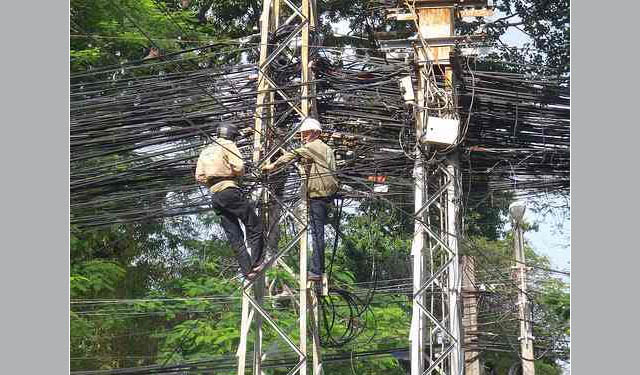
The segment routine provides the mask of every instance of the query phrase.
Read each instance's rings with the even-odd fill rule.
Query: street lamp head
[[[513,221],[517,222],[521,221],[524,215],[526,207],[525,203],[520,201],[517,201],[512,203],[509,207],[509,212],[511,217]]]

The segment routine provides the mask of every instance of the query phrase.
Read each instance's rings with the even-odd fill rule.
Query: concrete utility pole
[[[478,309],[477,302],[478,304],[478,289],[475,285],[475,257],[466,255],[461,257],[462,285],[463,314],[462,323],[464,331],[463,340],[465,364],[465,375],[480,375],[481,371],[481,366],[479,358],[480,352],[472,347],[477,346],[478,334],[478,325],[477,321]]]
[[[535,375],[533,341],[532,329],[529,318],[530,316],[530,309],[526,294],[526,265],[524,251],[524,244],[522,224],[522,219],[526,208],[524,204],[520,202],[515,202],[510,205],[509,210],[512,219],[514,240],[514,254],[516,261],[515,267],[518,287],[518,309],[520,325],[520,334],[519,338],[521,349],[522,375]]]
[[[426,193],[426,174],[425,161],[420,151],[416,149],[415,154],[414,173],[415,182],[414,189],[414,208],[417,219],[414,223],[414,234],[411,253],[413,260],[413,292],[417,301],[412,304],[412,317],[410,333],[411,349],[411,375],[420,375],[424,372],[425,354],[424,350],[426,335],[426,321],[417,302],[426,305],[426,296],[419,295],[425,269],[425,258],[424,254],[425,244],[425,231],[422,222],[427,222],[428,210],[423,209]],[[418,78],[418,105],[424,106],[425,102],[424,88],[425,84],[424,79]],[[416,123],[416,141],[418,142],[424,131],[424,122],[422,116],[418,116]],[[405,91],[410,95],[409,103],[413,98],[413,90],[410,84],[411,80],[409,76],[408,81],[403,82]]]

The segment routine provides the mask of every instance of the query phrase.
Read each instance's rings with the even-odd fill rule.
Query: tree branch
[[[516,16],[518,15],[518,13],[514,13],[514,14],[503,17],[488,23],[494,23],[503,21]]]

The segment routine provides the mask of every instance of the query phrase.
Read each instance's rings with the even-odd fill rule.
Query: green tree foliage
[[[527,68],[506,64],[494,63],[482,67],[486,69],[515,70],[567,76],[569,72],[570,52],[570,6],[568,0],[498,0],[494,2],[497,16],[492,18],[477,17],[473,22],[460,22],[456,24],[457,33],[464,35],[481,32],[486,35],[485,41],[493,50],[488,57],[500,61],[522,64],[533,64]],[[351,0],[347,1],[327,0],[318,4],[320,12],[324,17],[321,21],[321,28],[326,34],[326,41],[338,45],[348,44],[365,47],[375,47],[375,33],[392,31],[397,32],[399,37],[412,35],[415,29],[413,21],[395,21],[386,19],[381,2],[366,0]],[[348,20],[352,34],[365,39],[343,38],[334,38],[330,35],[331,31],[330,23]],[[521,48],[506,45],[502,40],[507,32],[514,32],[525,41]]]
[[[71,11],[70,22],[71,72],[79,72],[107,65],[117,65],[146,58],[157,58],[187,49],[223,41],[251,34],[258,21],[261,9],[260,2],[253,0],[198,1],[145,0],[72,0],[70,4]]]
[[[508,216],[508,206],[512,200],[509,194],[495,192],[491,192],[478,197],[467,195],[466,203],[464,207],[464,232],[466,236],[485,238],[489,240],[497,240],[505,235],[504,226],[505,223],[504,218]],[[484,184],[486,187],[486,181],[480,181],[472,180],[471,183],[473,187],[477,189],[477,185]],[[468,181],[462,190],[469,189]]]
[[[511,311],[514,318],[519,287],[511,267],[515,265],[513,253],[513,236],[509,233],[503,239],[491,240],[481,237],[472,238],[464,243],[462,250],[465,255],[470,255],[475,258],[476,278],[483,291],[479,304],[479,320],[484,332],[494,335],[484,337],[481,345],[495,349],[485,352],[482,357],[486,368],[492,373],[499,374],[508,373],[510,368],[520,360],[517,354],[519,350],[519,321],[515,319],[505,319],[505,312]],[[535,339],[536,370],[540,369],[540,373],[561,374],[561,364],[568,361],[569,319],[569,302],[568,285],[556,274],[552,273],[549,258],[537,254],[525,241],[525,254],[527,265],[531,269],[527,274],[527,298],[532,308],[531,320]]]
[[[134,332],[154,331],[158,326],[156,321],[139,319],[135,311],[129,311],[127,306],[110,300],[125,300],[165,294],[172,287],[172,281],[190,272],[189,256],[207,250],[207,243],[200,243],[195,237],[195,222],[184,218],[153,222],[121,225],[92,229],[72,227],[70,240],[71,346],[72,369],[112,368],[141,365],[145,359],[156,357],[156,348],[149,345],[148,337]],[[142,360],[128,360],[133,356],[139,356]]]
[[[529,71],[562,76],[568,76],[570,68],[570,6],[568,0],[497,0],[496,9],[501,16],[489,21],[479,17],[473,22],[462,22],[457,25],[459,31],[463,34],[481,31],[487,34],[487,41],[497,50],[489,56],[498,60],[526,64],[533,64],[539,67],[530,67]],[[516,48],[506,45],[500,38],[510,31],[514,31],[526,41],[521,48]],[[500,69],[509,69],[509,65],[500,65]]]
[[[395,279],[405,277],[411,271],[408,264],[412,233],[412,220],[407,221],[407,215],[400,212],[385,201],[372,200],[363,202],[355,214],[344,214],[343,223],[340,229],[343,234],[338,252],[339,262],[354,272],[356,282],[371,281],[378,279]]]

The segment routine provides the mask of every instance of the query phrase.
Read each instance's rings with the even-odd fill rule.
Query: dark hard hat
[[[238,135],[238,131],[236,126],[232,124],[226,123],[218,126],[217,131],[217,136],[226,139],[230,140],[234,140]]]

